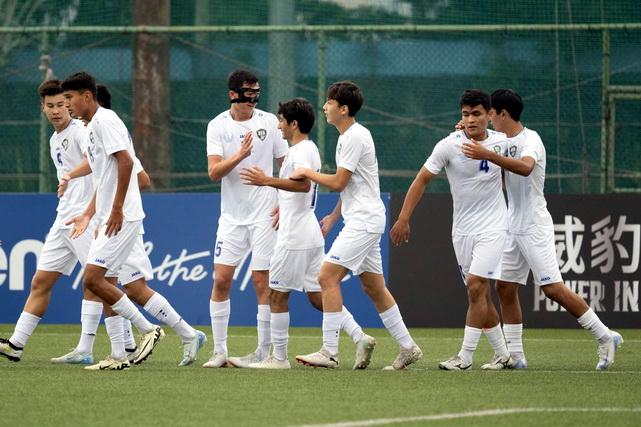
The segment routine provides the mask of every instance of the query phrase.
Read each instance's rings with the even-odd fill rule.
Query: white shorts
[[[37,270],[61,273],[65,275],[70,275],[78,261],[84,266],[93,240],[93,227],[89,227],[82,235],[75,239],[71,238],[72,228],[57,228],[52,227],[47,236],[38,259]]]
[[[383,274],[381,251],[380,250],[380,240],[382,235],[377,233],[370,233],[364,230],[357,230],[346,227],[344,227],[335,240],[331,248],[325,257],[325,262],[340,265],[352,271],[354,275],[359,275],[365,272],[369,272],[379,274]]]
[[[545,285],[563,281],[559,268],[556,252],[554,232],[554,227],[539,226],[533,233],[521,235],[508,234],[503,256],[502,269],[500,277],[502,281],[517,283],[526,285],[530,269],[533,273],[534,284]]]
[[[129,255],[122,266],[119,275],[118,273],[119,283],[124,286],[143,278],[148,281],[153,280],[153,268],[144,247],[143,235],[139,234]]]
[[[321,289],[317,279],[324,256],[324,247],[298,250],[289,250],[282,246],[277,246],[274,251],[270,266],[269,276],[270,282],[269,287],[280,292],[288,292],[294,290],[304,292],[320,292]]]
[[[460,271],[465,282],[468,274],[471,274],[489,279],[496,279],[500,277],[502,256],[506,235],[506,231],[491,231],[486,233],[473,235],[454,235],[452,238],[454,248]]]
[[[95,265],[107,269],[105,276],[110,277],[118,276],[122,267],[127,260],[137,240],[140,236],[140,228],[142,224],[142,220],[137,221],[123,221],[122,228],[116,235],[109,237],[105,236],[106,224],[100,227],[97,238],[92,242],[87,259],[87,264]]]
[[[214,252],[214,264],[219,264],[231,266],[237,266],[248,252],[252,251],[252,256],[250,265],[250,269],[254,271],[264,271],[269,270],[270,260],[273,253],[276,242],[277,234],[276,230],[272,227],[272,222],[269,220],[247,225],[236,225],[220,223],[218,227]]]

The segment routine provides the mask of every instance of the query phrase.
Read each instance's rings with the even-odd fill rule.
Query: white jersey
[[[270,215],[277,202],[276,190],[271,187],[246,185],[240,180],[239,172],[244,168],[259,166],[268,176],[273,176],[273,159],[285,156],[288,149],[287,143],[283,138],[278,126],[278,120],[273,114],[255,109],[250,120],[240,122],[233,119],[228,109],[209,122],[207,130],[207,156],[215,155],[227,159],[234,155],[240,148],[247,131],[252,132],[253,136],[251,155],[241,161],[238,165],[222,178],[221,189],[221,211],[220,222],[237,225],[247,225],[262,221],[270,220]]]
[[[507,209],[502,190],[501,167],[485,160],[476,160],[468,158],[462,153],[462,144],[469,141],[464,131],[457,131],[452,133],[437,144],[424,166],[430,173],[437,174],[444,168],[450,185],[453,201],[453,218],[452,235],[468,235],[479,234],[497,230],[507,230]],[[507,143],[505,135],[488,129],[488,137],[483,141],[479,141],[483,146],[500,154],[504,153]]]
[[[378,172],[378,166],[373,138],[368,129],[358,123],[355,123],[339,137],[336,149],[336,166],[346,169],[353,173],[347,185],[340,194],[342,205],[342,214],[346,227],[381,234],[385,231],[386,217],[385,207],[380,195]]]
[[[54,132],[50,139],[50,154],[55,166],[58,180],[75,168],[83,161],[83,147],[88,134],[81,120],[72,119],[66,128],[60,132]],[[72,228],[64,223],[74,217],[82,214],[93,195],[93,185],[90,177],[88,176],[71,180],[64,195],[59,199],[57,210],[57,216],[52,227],[59,228]]]
[[[93,180],[96,191],[96,212],[95,216],[101,225],[107,220],[110,214],[116,192],[118,176],[118,163],[113,154],[120,151],[127,150],[133,161],[136,157],[131,139],[128,130],[116,113],[111,110],[99,107],[87,127],[88,134],[87,155],[92,171]],[[124,221],[141,221],[145,216],[142,206],[142,202],[137,180],[136,165],[131,172],[129,184],[123,206]]]
[[[538,226],[553,226],[553,220],[547,209],[547,205],[544,196],[544,188],[546,161],[546,151],[541,139],[536,131],[525,128],[517,135],[508,139],[507,156],[518,159],[528,156],[535,160],[535,165],[530,175],[526,177],[505,170],[505,181],[508,197],[509,232],[515,234],[524,234],[533,232]]]
[[[286,249],[298,250],[315,248],[324,246],[324,239],[317,219],[314,213],[316,205],[318,184],[312,182],[310,190],[306,193],[278,190],[278,199],[280,211],[280,220],[277,241],[277,245],[284,245]],[[320,155],[315,144],[309,140],[303,140],[290,148],[279,173],[280,178],[287,179],[298,168],[307,168],[320,172],[321,164]]]

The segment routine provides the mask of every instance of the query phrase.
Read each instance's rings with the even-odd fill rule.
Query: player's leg
[[[230,299],[231,288],[236,267],[241,261],[249,249],[248,230],[246,226],[236,226],[220,222],[218,227],[214,253],[214,279],[211,297],[209,304],[214,347],[212,357],[202,366],[208,368],[218,368],[228,366],[228,351],[227,347],[228,329],[231,308]]]
[[[66,245],[63,235],[70,230],[52,228],[47,236],[38,260],[37,270],[32,279],[30,292],[22,312],[15,326],[12,336],[8,339],[0,338],[0,355],[7,357],[10,361],[19,361],[22,356],[23,350],[38,324],[44,315],[48,307],[53,286],[62,274],[70,275],[77,261],[73,254]]]
[[[270,295],[270,333],[273,349],[272,354],[260,361],[252,363],[247,367],[261,369],[291,369],[288,357],[287,347],[288,348],[290,316],[289,312],[288,303],[290,292],[289,290],[278,290],[272,289]]]
[[[623,340],[620,334],[611,330],[601,321],[597,315],[580,296],[565,286],[558,265],[555,247],[553,227],[541,227],[527,237],[526,241],[520,242],[520,246],[532,269],[535,284],[541,287],[546,296],[559,304],[569,313],[576,318],[579,324],[585,329],[590,331],[597,341],[597,350],[598,360],[596,368],[600,370],[605,369],[612,365],[617,348],[622,344]]]

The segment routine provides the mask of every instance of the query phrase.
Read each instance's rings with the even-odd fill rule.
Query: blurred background
[[[524,123],[541,134],[548,153],[546,193],[602,193],[641,192],[641,10],[638,0],[545,0],[472,2],[460,0],[252,0],[243,1],[201,0],[0,0],[0,192],[52,192],[56,183],[47,142],[53,129],[41,117],[37,85],[46,77],[64,78],[75,71],[86,70],[111,89],[114,107],[132,132],[138,154],[154,181],[152,192],[217,191],[220,185],[209,182],[206,171],[206,125],[215,115],[228,108],[226,75],[237,67],[253,70],[261,80],[262,93],[259,108],[275,113],[279,101],[298,96],[311,100],[319,108],[324,103],[326,86],[337,80],[351,79],[363,88],[366,102],[358,120],[371,129],[377,146],[382,192],[404,192],[436,143],[452,131],[459,118],[458,97],[467,88],[494,89],[508,86],[521,94],[525,102]],[[312,135],[323,154],[325,170],[333,170],[337,131],[319,119]],[[439,179],[430,191],[448,192],[447,180]],[[146,32],[141,26],[154,26]]]

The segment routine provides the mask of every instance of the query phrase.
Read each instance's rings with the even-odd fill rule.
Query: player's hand
[[[289,179],[299,181],[299,180],[303,180],[307,178],[306,174],[308,170],[307,168],[297,168],[289,177]]]
[[[270,215],[271,215],[272,219],[272,227],[276,230],[278,230],[279,226],[279,222],[280,216],[279,206],[276,206],[272,211]]]
[[[241,160],[242,160],[250,156],[253,146],[252,142],[253,138],[252,132],[248,131],[247,131],[243,140],[241,144],[241,146],[238,152],[237,153]]]
[[[109,237],[117,235],[120,230],[122,229],[122,225],[124,220],[124,216],[122,210],[123,209],[114,209],[113,207],[111,213],[106,223],[105,236]]]
[[[471,138],[470,142],[465,142],[462,147],[462,151],[465,156],[472,159],[481,160],[489,160],[491,156],[492,152],[486,148],[481,144],[475,140]]]
[[[268,184],[269,177],[263,170],[256,166],[249,168],[243,168],[239,173],[239,175],[244,184],[248,185],[263,186]]]
[[[455,130],[464,130],[465,128],[463,120],[460,120],[455,126]]]
[[[90,222],[91,218],[87,215],[84,214],[73,218],[64,223],[67,225],[73,225],[71,237],[73,239],[75,239],[82,235],[86,230]]]
[[[60,198],[63,196],[68,186],[70,179],[69,175],[67,174],[66,174],[61,177],[57,190],[57,197]]]
[[[395,246],[399,246],[404,243],[408,243],[409,241],[410,229],[409,222],[404,220],[398,219],[390,231],[390,237],[392,242]]]
[[[337,222],[337,218],[334,215],[330,214],[321,219],[320,222],[321,230],[323,237],[326,237],[332,229],[336,222]]]

